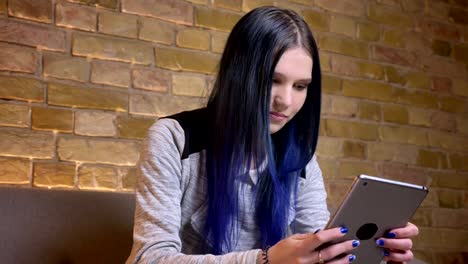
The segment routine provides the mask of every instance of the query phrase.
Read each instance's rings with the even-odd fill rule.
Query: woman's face
[[[299,112],[305,101],[307,94],[307,89],[308,85],[311,81],[311,76],[313,64],[312,59],[305,49],[301,47],[297,47],[286,50],[280,58],[274,71],[273,78],[273,83],[271,92],[270,109],[270,123],[269,127],[272,134],[277,132]]]

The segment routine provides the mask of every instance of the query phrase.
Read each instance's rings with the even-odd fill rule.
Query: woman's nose
[[[285,86],[277,87],[276,92],[275,99],[274,101],[277,106],[288,107],[291,105],[292,101],[292,86],[288,85],[283,85]]]

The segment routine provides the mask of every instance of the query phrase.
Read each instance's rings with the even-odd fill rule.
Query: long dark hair
[[[244,205],[237,198],[241,190],[238,179],[247,175],[252,164],[257,170],[258,180],[255,189],[256,223],[260,231],[260,246],[264,247],[274,244],[286,236],[288,231],[288,215],[290,208],[295,206],[298,178],[315,152],[318,137],[321,95],[321,74],[317,46],[310,30],[302,18],[294,11],[272,7],[262,7],[253,10],[243,16],[233,29],[228,39],[222,56],[216,81],[208,103],[208,108],[213,115],[213,125],[207,151],[206,167],[208,183],[208,211],[204,229],[206,238],[211,243],[211,253],[218,254],[229,252],[232,248],[239,230],[238,219],[243,219],[239,214],[239,207]],[[300,111],[279,131],[270,136],[269,127],[269,115],[270,97],[274,70],[281,56],[286,50],[295,47],[302,47],[309,53],[313,61],[312,82],[308,87],[306,100]]]

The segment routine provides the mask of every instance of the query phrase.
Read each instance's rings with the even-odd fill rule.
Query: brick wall
[[[134,167],[145,132],[157,117],[203,106],[205,102],[224,43],[231,28],[245,12],[259,5],[274,5],[291,8],[302,14],[315,33],[320,49],[324,76],[323,115],[318,155],[329,193],[330,208],[334,210],[355,175],[365,173],[431,186],[431,192],[412,220],[420,226],[421,234],[415,244],[417,256],[430,263],[468,263],[468,80],[467,76],[468,52],[468,0],[164,0],[0,0],[0,184],[46,188],[103,189],[111,191],[132,191],[135,180]]]

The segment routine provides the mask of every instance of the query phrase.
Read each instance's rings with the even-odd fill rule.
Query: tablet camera
[[[359,240],[366,240],[370,239],[375,235],[378,230],[378,226],[376,224],[372,223],[367,223],[363,225],[357,230],[356,235]]]

